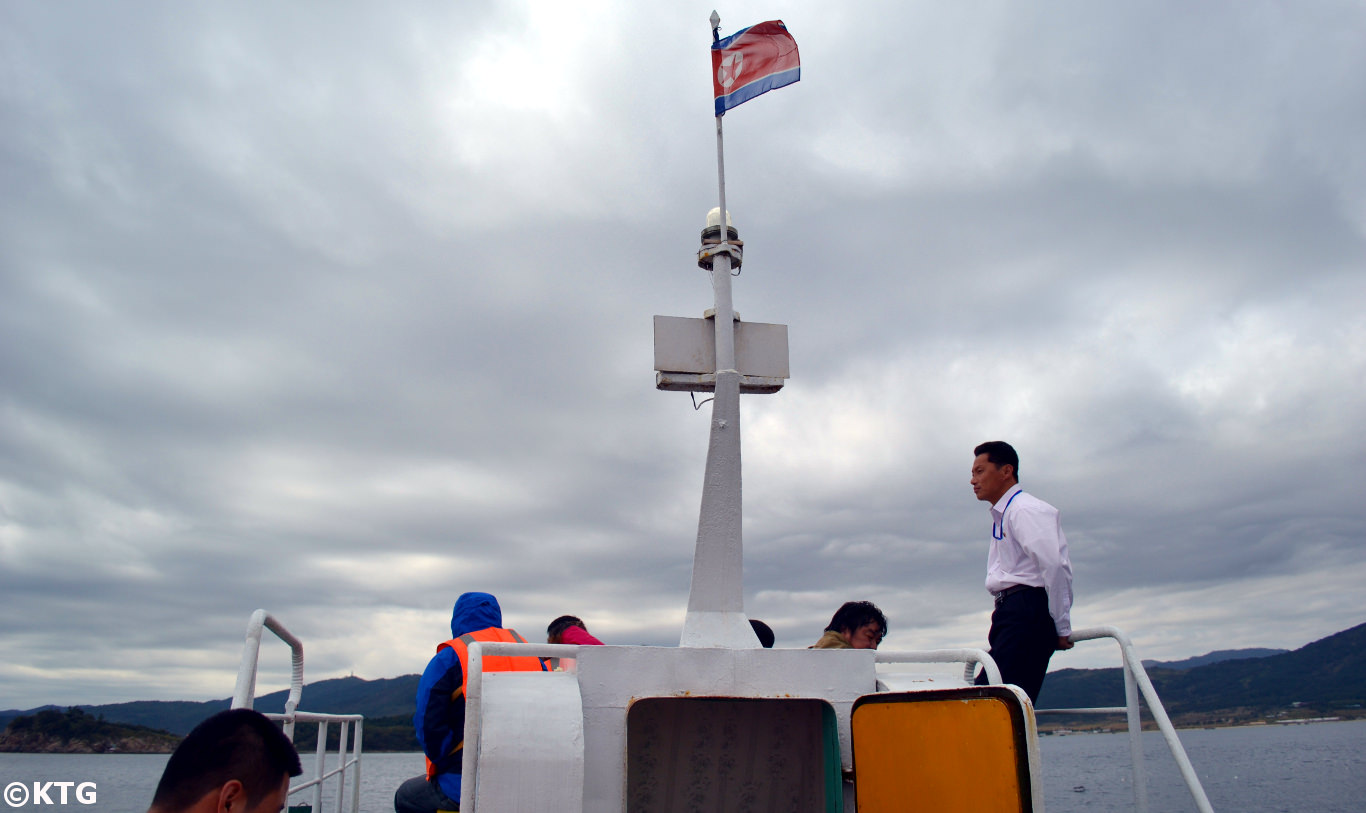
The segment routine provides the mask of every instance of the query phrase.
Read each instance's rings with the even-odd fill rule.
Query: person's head
[[[975,457],[972,468],[970,481],[977,499],[994,504],[1012,487],[1018,483],[1019,462],[1017,453],[1011,445],[1003,441],[990,441],[979,445],[974,450]]]
[[[179,813],[184,810],[199,813],[279,813],[287,799],[289,778],[301,774],[300,760],[293,745],[276,724],[254,710],[241,708],[219,712],[197,725],[176,748],[167,763],[153,797],[149,813]]]
[[[562,642],[561,637],[566,630],[570,627],[576,626],[587,632],[586,626],[582,620],[572,615],[564,615],[557,618],[550,623],[547,629],[547,642],[551,644],[558,644]]]
[[[843,604],[836,612],[827,626],[825,631],[833,631],[843,636],[853,649],[876,649],[887,632],[887,621],[881,610],[870,601],[856,601]]]
[[[496,598],[490,594],[481,592],[466,592],[459,597],[454,605],[451,622],[452,638],[458,638],[465,634],[493,627],[502,627],[501,608]]]
[[[749,621],[760,643],[763,648],[772,648],[775,642],[775,635],[773,631],[765,622],[755,619],[750,619]]]

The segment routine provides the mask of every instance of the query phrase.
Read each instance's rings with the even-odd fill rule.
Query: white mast
[[[706,468],[688,609],[679,646],[700,647],[758,648],[759,643],[744,611],[743,578],[741,449],[739,400],[741,375],[737,369],[735,353],[735,329],[731,290],[730,223],[726,207],[722,115],[716,115],[718,181],[720,206],[717,228],[720,245],[713,257],[711,272],[715,302],[714,315],[715,341],[715,385]],[[714,10],[710,18],[714,39],[719,39],[719,16]]]
[[[720,207],[709,213],[697,264],[711,273],[715,307],[700,319],[654,316],[656,387],[665,391],[713,392],[709,442],[689,602],[680,643],[685,648],[758,648],[758,641],[744,611],[741,477],[740,400],[741,393],[773,393],[781,390],[789,374],[787,328],[781,324],[741,323],[733,308],[731,292],[732,270],[741,267],[743,247],[726,214],[722,116],[716,115]],[[713,38],[719,42],[719,15],[712,13]],[[716,81],[727,86],[735,79],[732,72]]]

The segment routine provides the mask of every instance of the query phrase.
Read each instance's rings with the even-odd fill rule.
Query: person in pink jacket
[[[560,644],[602,646],[602,642],[587,631],[586,626],[582,620],[574,616],[564,615],[555,619],[547,628],[547,642],[551,644]]]

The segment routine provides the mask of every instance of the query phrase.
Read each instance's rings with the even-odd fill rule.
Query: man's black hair
[[[880,638],[885,637],[888,627],[886,617],[878,607],[869,601],[854,601],[845,603],[838,609],[825,629],[829,631],[852,634],[869,623],[877,623],[880,629]]]
[[[552,639],[562,635],[565,630],[572,626],[577,626],[581,628],[586,632],[587,628],[583,621],[577,617],[570,615],[564,615],[557,618],[551,622],[547,629],[547,635]]]
[[[974,450],[974,457],[986,454],[989,462],[997,466],[1011,465],[1014,478],[1019,481],[1019,459],[1015,449],[1009,443],[1002,441],[990,441],[978,445]]]
[[[775,633],[765,622],[755,619],[748,620],[763,648],[772,648],[775,642]]]
[[[275,723],[252,709],[238,708],[217,713],[197,725],[181,742],[169,758],[153,798],[151,808],[161,811],[187,810],[210,792],[235,779],[242,783],[248,807],[255,806],[270,793],[277,791],[285,778],[301,775],[300,761],[294,746]]]

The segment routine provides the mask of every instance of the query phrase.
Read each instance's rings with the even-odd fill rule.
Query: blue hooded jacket
[[[457,747],[464,743],[465,699],[463,695],[454,701],[451,696],[460,689],[464,679],[458,654],[454,648],[444,648],[432,658],[421,677],[417,694],[414,724],[417,738],[427,756],[437,767],[437,784],[451,800],[458,802],[460,798],[463,751]],[[460,596],[454,606],[451,622],[452,639],[473,632],[502,626],[501,610],[496,598],[489,593],[467,592]]]

